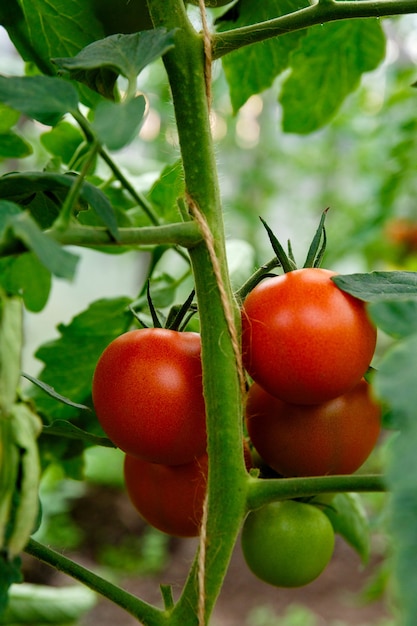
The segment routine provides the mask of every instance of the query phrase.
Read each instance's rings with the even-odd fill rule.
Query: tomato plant
[[[247,564],[253,573],[262,580],[272,585],[282,587],[297,587],[305,585],[316,579],[327,566],[333,554],[335,537],[332,525],[323,512],[316,506],[291,500],[270,503],[257,510],[250,512],[244,522],[241,539],[243,553]]]
[[[368,369],[374,353],[376,342],[376,329],[369,319],[364,302],[340,290],[331,279],[337,273],[319,268],[304,268],[264,280],[251,291],[244,302],[242,314],[242,339],[244,364],[251,377],[270,393],[284,401],[301,404],[316,404],[337,397],[355,386]]]
[[[256,383],[252,385],[248,393],[246,408],[246,424],[252,443],[264,461],[277,472],[285,476],[307,476],[337,474],[348,474],[356,471],[366,460],[376,445],[381,430],[381,408],[372,397],[369,384],[363,379],[352,389],[343,395],[318,405],[299,405],[287,403],[271,395]]]
[[[393,84],[390,77],[396,54],[391,54],[386,85],[350,101],[362,109],[360,124],[345,106],[342,123],[306,142],[302,136],[325,127],[365,75],[384,61],[387,38],[382,17],[416,13],[416,0],[367,0],[300,2],[206,0],[196,8],[183,0],[88,0],[13,1],[0,3],[0,22],[17,50],[8,76],[0,75],[0,365],[0,620],[15,623],[5,612],[9,587],[22,580],[22,550],[87,585],[147,626],[208,626],[243,523],[245,536],[255,519],[264,519],[271,538],[287,516],[300,532],[280,542],[280,554],[288,557],[277,570],[277,539],[254,544],[246,554],[255,571],[275,584],[305,584],[328,560],[333,536],[329,527],[321,535],[322,510],[305,507],[304,500],[333,493],[334,527],[364,560],[369,551],[369,527],[355,492],[392,491],[387,503],[398,601],[410,625],[417,613],[413,540],[417,526],[416,501],[416,306],[417,281],[409,258],[400,271],[388,271],[379,234],[387,217],[412,213],[415,181],[415,110],[411,51],[400,50],[401,67]],[[168,585],[161,585],[163,607],[153,605],[115,585],[31,535],[38,519],[40,484],[49,465],[59,475],[83,481],[85,448],[112,445],[108,437],[128,454],[127,465],[143,469],[126,472],[130,490],[139,498],[139,483],[147,496],[139,508],[156,524],[184,498],[182,511],[194,535],[200,526],[198,547],[178,598]],[[302,403],[302,411],[317,411],[354,394],[372,358],[376,336],[367,311],[396,345],[382,341],[371,383],[389,405],[391,425],[398,430],[384,474],[330,474],[287,478],[247,471],[242,445],[246,391],[240,340],[243,325],[244,365],[258,384],[279,403]],[[314,239],[303,270],[295,270],[290,245],[285,266],[279,253],[263,264],[264,250],[256,250],[255,210],[297,232],[310,209],[318,212],[330,204],[335,206],[331,264],[364,253],[359,266],[380,271],[343,275],[316,268],[324,255],[325,228]],[[34,369],[21,384],[24,312],[40,313],[47,304],[54,277],[70,283],[81,274],[92,284],[89,268],[100,252],[98,298],[67,322],[58,324],[56,338],[38,347]],[[157,290],[157,306],[164,311],[185,291],[195,287],[195,334],[170,332],[167,328],[133,331],[130,310],[147,315],[145,285]],[[116,278],[118,296],[109,296],[105,262],[112,270],[127,250],[141,257],[128,294]],[[332,157],[353,137],[361,143],[361,159],[342,176]],[[376,424],[353,445],[351,426],[341,427],[350,459],[360,460],[350,449],[376,437]],[[305,536],[316,547],[311,570],[303,560],[293,569]],[[229,241],[238,237],[247,238],[244,263],[231,259]],[[411,38],[408,22],[395,23],[392,51]],[[300,173],[301,162],[313,164],[314,200],[308,193],[310,180]],[[389,120],[380,155],[373,139],[385,120]],[[315,449],[307,454],[318,472],[317,447],[326,447],[317,433]],[[203,475],[206,479],[207,513],[200,519]],[[291,284],[290,294],[276,296],[275,287]],[[300,136],[273,138],[278,117],[281,132]],[[280,263],[286,276],[273,278],[269,275]],[[195,475],[201,459],[208,460],[207,471]],[[352,123],[348,141],[338,133]],[[224,219],[223,204],[231,217],[237,208],[238,219]],[[88,248],[86,266],[76,252]],[[261,279],[245,301],[241,320],[241,299]],[[184,472],[185,480],[175,486],[174,476]],[[390,116],[406,102],[408,112]],[[186,532],[179,526],[163,527],[171,532]],[[259,311],[248,310],[258,297]],[[353,470],[344,457],[342,471]],[[216,7],[207,16],[203,4]],[[276,510],[291,512],[276,519]],[[364,191],[362,175],[371,181]],[[169,490],[158,489],[166,478]],[[32,624],[40,617],[25,614]],[[150,494],[151,480],[159,482]]]
[[[134,506],[143,518],[154,527],[170,535],[187,537],[198,536],[200,528],[207,481],[207,454],[186,464],[171,466],[148,462],[130,455],[125,455],[124,470],[124,476],[127,492]]]
[[[124,451],[153,463],[162,463],[171,465],[188,463],[205,452],[206,442],[205,409],[203,394],[200,352],[200,338],[198,333],[176,331],[163,328],[131,330],[117,338],[107,346],[100,358],[95,369],[92,386],[93,402],[98,419],[109,438]]]

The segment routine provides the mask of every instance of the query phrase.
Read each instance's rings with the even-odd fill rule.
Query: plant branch
[[[351,475],[341,475],[299,478],[259,479],[250,475],[247,496],[247,510],[257,509],[266,504],[277,500],[312,496],[319,493],[348,492],[379,492],[387,491],[384,476],[380,475],[366,475],[355,474]]]
[[[132,594],[122,589],[116,585],[102,578],[83,566],[79,565],[71,559],[32,539],[30,539],[24,551],[30,555],[79,581],[94,591],[102,595],[135,617],[145,626],[161,626],[168,623],[169,618],[165,612],[141,600]]]
[[[365,18],[391,16],[403,14],[417,13],[417,4],[415,0],[322,0],[317,3],[289,14],[277,18],[219,33],[214,34],[212,40],[212,53],[213,59],[217,59],[237,49],[262,41],[316,25],[334,21],[357,18]]]
[[[113,249],[125,246],[136,246],[173,245],[191,248],[201,242],[202,238],[197,226],[192,222],[178,223],[136,228],[118,228],[119,239],[116,243],[105,227],[71,226],[64,231],[54,229],[54,227],[43,232],[62,245],[69,245],[87,247],[95,247]],[[28,250],[21,241],[17,239],[0,244],[0,258],[20,254]]]

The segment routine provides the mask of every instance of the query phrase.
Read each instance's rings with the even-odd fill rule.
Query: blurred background
[[[348,98],[332,122],[324,129],[305,136],[282,133],[277,95],[281,78],[266,92],[252,97],[234,117],[220,61],[214,67],[212,128],[216,147],[231,270],[237,285],[257,266],[273,256],[259,216],[266,220],[283,244],[290,238],[295,256],[301,265],[324,208],[331,207],[327,217],[328,246],[323,265],[344,273],[388,269],[417,270],[417,124],[416,109],[417,17],[407,16],[383,22],[388,36],[386,60],[377,70],[365,76],[357,92]],[[41,498],[44,518],[35,538],[61,550],[150,601],[159,602],[158,582],[171,583],[179,593],[195,551],[195,540],[172,539],[146,526],[137,516],[123,490],[121,456],[117,450],[92,448],[85,453],[85,482],[64,478],[60,468],[51,465],[43,478]],[[238,544],[213,621],[213,626],[343,626],[349,624],[387,626],[396,624],[390,600],[389,549],[384,532],[383,506],[385,495],[362,496],[374,531],[370,564],[363,566],[354,550],[338,539],[334,559],[319,580],[300,590],[279,590],[260,583],[245,569]],[[118,295],[136,296],[142,285],[148,262],[147,255],[131,252],[121,255],[107,255],[89,250],[75,251],[82,256],[77,277],[72,284],[56,279],[47,306],[39,313],[25,315],[24,371],[36,376],[41,366],[33,355],[39,345],[57,336],[57,323],[67,323],[95,299]],[[113,156],[137,189],[146,194],[165,166],[177,162],[179,151],[172,109],[162,64],[158,62],[142,71],[137,87],[148,97],[148,115],[138,137],[132,144]],[[47,168],[52,156],[38,138],[50,129],[22,118],[19,130],[31,147],[31,154],[15,163],[0,159],[0,172]],[[137,622],[105,601],[98,601],[79,623],[85,626],[131,626]],[[24,68],[4,30],[0,28],[0,73],[22,75]],[[25,563],[27,580],[47,584],[68,584],[68,580],[29,560]],[[382,444],[362,471],[378,471],[386,450]],[[183,268],[165,259],[170,272],[183,272]],[[380,336],[379,350],[384,350],[388,340]]]

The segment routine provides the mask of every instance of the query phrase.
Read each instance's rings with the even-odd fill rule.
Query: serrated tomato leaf
[[[310,28],[291,57],[290,64],[292,71],[283,86],[279,101],[283,108],[283,129],[287,132],[305,134],[310,133],[322,127],[334,116],[346,97],[358,87],[362,74],[373,70],[383,61],[385,54],[385,36],[379,21],[359,19],[328,23]]]
[[[68,325],[61,324],[58,328],[60,334],[58,338],[42,345],[35,354],[36,358],[43,362],[44,366],[38,378],[53,388],[61,395],[71,399],[73,403],[89,405],[92,379],[97,360],[104,349],[113,339],[127,330],[133,319],[127,308],[132,301],[126,297],[119,298],[98,300],[90,305],[86,310],[76,315]],[[49,420],[77,417],[77,425],[85,430],[94,432],[90,425],[97,422],[92,413],[76,409],[60,402],[35,387],[28,390],[39,411]]]
[[[224,56],[222,62],[225,74],[229,87],[233,110],[237,112],[250,96],[261,92],[270,87],[277,76],[288,67],[290,53],[298,46],[300,41],[306,35],[302,30],[291,33],[242,48]],[[250,0],[243,0],[239,3],[238,18],[220,23],[219,31],[230,30],[243,26],[269,20],[299,9],[303,6],[308,6],[307,2],[299,2],[295,0],[282,0],[278,3],[274,0],[264,0],[260,2],[254,2]]]

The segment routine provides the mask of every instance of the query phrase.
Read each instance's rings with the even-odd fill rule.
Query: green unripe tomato
[[[333,528],[327,516],[318,508],[309,504],[293,501],[283,501],[268,504],[261,508],[249,513],[243,525],[241,540],[243,553],[246,563],[255,576],[267,583],[279,587],[300,587],[313,581],[321,574],[328,564],[333,554],[335,538]]]

